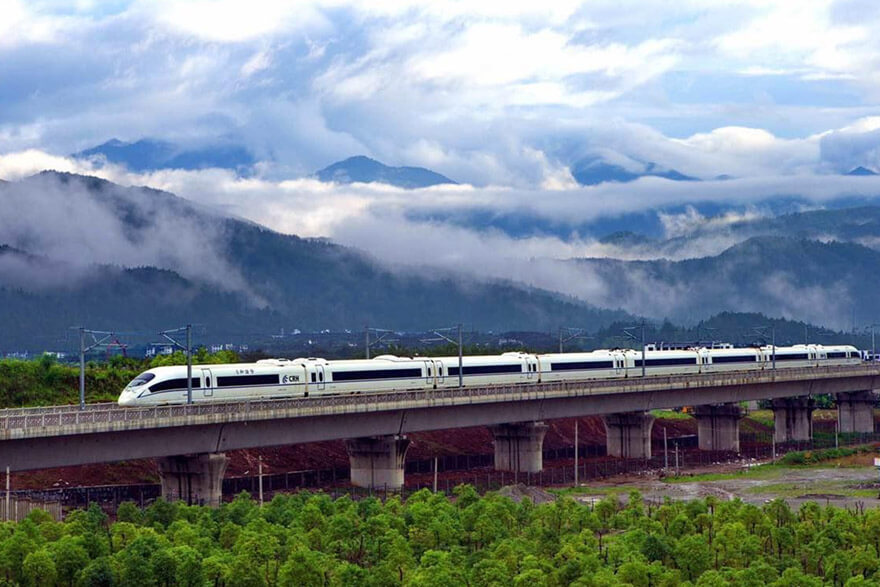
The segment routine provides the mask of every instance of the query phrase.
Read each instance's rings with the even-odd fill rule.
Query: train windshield
[[[127,387],[132,388],[142,386],[150,381],[155,378],[155,374],[151,373],[143,373],[130,382]]]

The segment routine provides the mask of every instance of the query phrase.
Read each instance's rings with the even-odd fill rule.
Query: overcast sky
[[[132,141],[147,136],[189,144],[232,141],[246,145],[263,162],[267,178],[296,178],[353,154],[366,154],[393,165],[423,165],[475,186],[555,187],[566,183],[566,166],[586,155],[599,153],[614,161],[648,160],[702,177],[845,171],[857,165],[879,166],[880,4],[873,0],[723,1],[464,2],[379,0],[370,2],[176,1],[55,2],[0,0],[0,154],[35,149],[61,156],[115,138]]]
[[[291,234],[329,237],[394,263],[435,265],[524,281],[602,303],[601,282],[547,265],[536,273],[533,259],[590,256],[643,257],[578,235],[517,237],[496,231],[426,220],[423,210],[481,208],[574,223],[653,208],[699,202],[752,206],[745,214],[762,215],[761,202],[780,194],[802,196],[817,207],[838,197],[880,195],[880,177],[839,176],[859,165],[880,171],[880,3],[875,0],[710,1],[602,0],[587,2],[372,1],[368,2],[176,1],[81,1],[0,0],[0,179],[14,180],[47,168],[92,174],[126,185],[150,185]],[[228,170],[161,170],[145,174],[68,157],[112,138],[133,142],[146,136],[193,147],[232,143],[246,146],[260,163],[243,178]],[[410,191],[383,186],[323,184],[307,177],[316,169],[360,153],[393,165],[424,165],[463,184]],[[576,186],[568,167],[591,155],[636,170],[649,161],[708,181],[696,183],[647,178],[633,183]],[[677,236],[710,221],[691,211],[663,218],[669,236]],[[0,228],[0,242],[14,242],[30,215],[20,214]],[[681,255],[716,254],[731,242],[714,238]],[[71,247],[60,230],[48,251]]]

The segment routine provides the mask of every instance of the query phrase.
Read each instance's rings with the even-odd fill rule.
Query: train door
[[[315,367],[317,376],[316,388],[319,392],[325,390],[325,372],[324,365],[317,364]]]
[[[203,388],[203,396],[207,398],[213,397],[214,383],[212,373],[210,369],[203,368],[201,370],[204,383]]]
[[[537,369],[534,361],[531,357],[527,357],[524,359],[526,370],[526,380],[531,382],[537,378],[536,371]]]
[[[442,361],[434,361],[434,366],[436,370],[436,378],[437,386],[441,386],[445,383],[445,379],[444,366]]]
[[[434,387],[434,361],[429,361],[425,360],[423,366],[425,375],[422,378],[422,382],[423,386],[429,388]]]
[[[702,373],[711,372],[712,370],[712,356],[709,350],[704,348],[701,348],[696,350],[698,357],[698,371]]]
[[[611,354],[614,373],[615,377],[620,377],[625,376],[625,360],[623,354],[618,352],[612,352]]]

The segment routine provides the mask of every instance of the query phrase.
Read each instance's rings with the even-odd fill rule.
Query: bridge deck
[[[880,365],[866,365],[750,371],[729,371],[694,375],[641,377],[625,379],[586,380],[551,383],[508,385],[345,395],[329,395],[305,398],[133,408],[122,408],[114,403],[88,404],[83,411],[74,405],[0,410],[0,441],[5,440],[90,434],[186,426],[359,414],[506,402],[530,401],[685,390],[693,392],[698,390],[797,383],[808,393],[826,393],[821,382],[856,378],[868,390],[880,385]],[[699,397],[688,393],[688,398],[698,404]],[[756,397],[737,397],[727,401],[737,401]],[[656,407],[666,407],[667,402],[658,401]],[[715,396],[704,403],[718,402]]]

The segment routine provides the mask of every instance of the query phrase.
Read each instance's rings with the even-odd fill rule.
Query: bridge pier
[[[360,487],[374,489],[399,490],[404,486],[404,466],[405,456],[410,443],[409,439],[404,436],[391,435],[350,439],[345,441],[347,451],[349,455],[351,474],[351,484]]]
[[[500,471],[508,471],[516,473],[537,473],[543,469],[543,439],[549,427],[544,422],[523,422],[495,425],[489,427],[494,439],[494,469]]]
[[[602,416],[606,429],[606,451],[609,456],[628,458],[652,458],[651,433],[655,418],[647,412],[628,412]]]
[[[798,397],[778,398],[772,400],[771,405],[774,415],[775,427],[774,438],[777,443],[781,443],[793,441],[811,441],[813,432],[812,421],[812,413],[815,409],[814,400],[808,396],[800,396]]]
[[[876,398],[873,392],[869,390],[836,394],[836,400],[838,411],[838,430],[842,433],[874,433],[874,419],[873,406]]]
[[[739,452],[740,447],[739,438],[739,421],[742,416],[740,406],[734,403],[695,405],[694,415],[697,421],[698,431],[698,446],[700,450],[715,451],[730,451]]]
[[[222,499],[222,483],[228,460],[224,453],[205,453],[207,454],[186,455],[165,457],[157,459],[161,483],[162,496],[168,501],[185,500],[189,505],[196,504],[203,504],[218,508]]]

